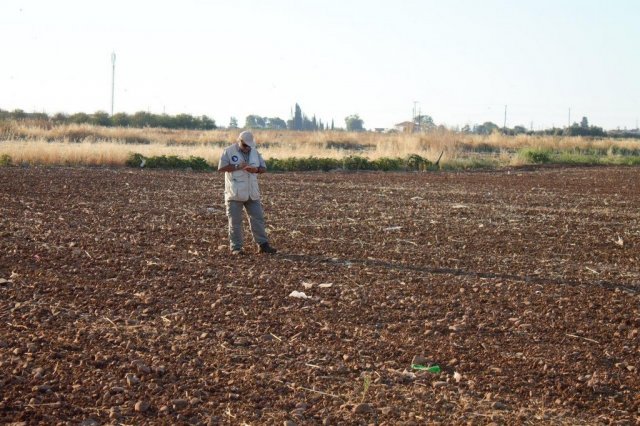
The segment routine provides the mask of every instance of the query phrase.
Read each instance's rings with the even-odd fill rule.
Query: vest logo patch
[[[238,156],[234,155],[231,157],[231,159],[233,162],[237,162],[238,160]]]

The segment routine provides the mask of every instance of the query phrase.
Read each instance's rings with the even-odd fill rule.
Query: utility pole
[[[504,114],[504,118],[503,131],[507,132],[506,131],[507,114],[507,105],[505,105]]]
[[[111,116],[113,116],[114,112],[114,95],[115,69],[116,53],[113,51],[111,55],[112,67],[112,78],[111,109]]]

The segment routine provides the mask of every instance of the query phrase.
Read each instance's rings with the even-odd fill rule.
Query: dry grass
[[[373,133],[327,132],[258,131],[254,132],[264,158],[313,157],[342,158],[348,155],[359,155],[372,159],[384,157],[405,157],[414,153],[434,161],[443,151],[442,163],[477,159],[479,157],[490,158],[502,164],[514,164],[520,161],[515,154],[519,149],[528,148],[559,150],[584,149],[610,151],[615,147],[623,149],[638,150],[640,143],[636,140],[603,139],[597,140],[578,137],[511,135],[492,134],[488,136],[470,135],[446,131],[415,134],[392,133],[388,134]],[[222,147],[232,144],[240,130],[223,130],[201,131],[156,129],[111,128],[86,125],[72,125],[52,126],[48,123],[28,123],[2,122],[0,126],[0,153],[9,155],[14,163],[49,164],[123,165],[130,153],[139,153],[145,156],[169,155],[202,157],[212,164],[216,164]]]

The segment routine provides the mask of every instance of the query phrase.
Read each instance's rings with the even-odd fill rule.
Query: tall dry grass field
[[[358,155],[371,159],[386,157],[405,157],[414,153],[433,161],[443,152],[442,163],[453,162],[470,158],[491,157],[502,163],[511,164],[518,162],[517,151],[526,148],[558,150],[591,150],[610,151],[614,148],[636,150],[640,149],[640,143],[636,140],[604,139],[589,139],[578,137],[544,136],[509,136],[495,133],[487,136],[471,135],[447,131],[411,134],[399,133],[375,133],[369,132],[355,133],[340,131],[310,132],[257,130],[254,132],[264,158],[312,157],[343,158],[350,155]],[[131,153],[139,153],[145,156],[174,155],[182,157],[201,157],[211,164],[216,164],[223,147],[234,142],[240,130],[221,130],[203,131],[158,129],[112,128],[87,125],[68,125],[56,126],[17,122],[2,122],[0,126],[0,155],[8,155],[14,164],[73,165],[123,165]]]

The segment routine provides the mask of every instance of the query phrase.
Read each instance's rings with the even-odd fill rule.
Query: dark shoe
[[[259,253],[261,253],[272,254],[277,252],[277,249],[276,249],[271,246],[270,246],[268,242],[266,242],[264,243],[259,245]]]

